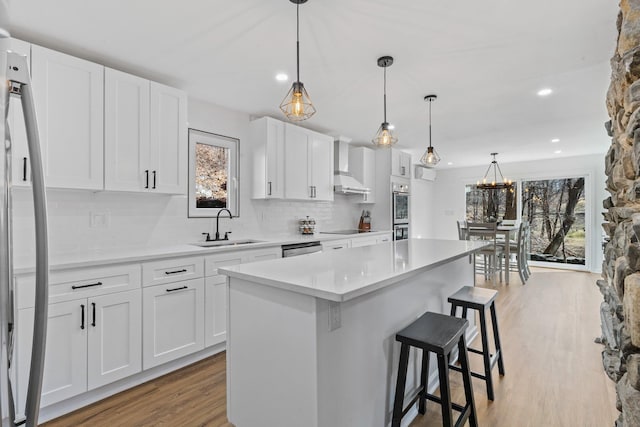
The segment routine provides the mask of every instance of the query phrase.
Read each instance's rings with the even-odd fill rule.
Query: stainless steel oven
[[[409,239],[409,224],[396,224],[398,225],[394,225],[394,240],[404,240]]]
[[[410,208],[410,198],[409,185],[400,183],[392,183],[392,210],[394,234],[394,240],[404,240],[409,238]]]

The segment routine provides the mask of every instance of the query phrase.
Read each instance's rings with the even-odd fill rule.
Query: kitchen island
[[[470,254],[486,245],[479,242],[423,239],[401,241],[222,268],[217,271],[228,276],[227,372],[227,412],[229,421],[237,427],[267,426],[329,426],[333,427],[384,426],[390,423],[399,351],[394,334],[426,311],[449,313],[450,306],[445,300],[460,287],[474,284],[474,268]],[[409,392],[418,386],[419,362],[412,350],[407,383]],[[428,381],[431,388],[437,387],[437,374],[433,364]],[[413,410],[403,421],[406,426],[417,412]],[[473,322],[468,334],[476,333]]]

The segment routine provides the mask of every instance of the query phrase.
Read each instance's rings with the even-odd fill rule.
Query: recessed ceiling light
[[[288,80],[288,75],[284,73],[280,73],[275,76],[276,80],[283,82]]]
[[[537,95],[541,97],[545,97],[551,95],[553,92],[553,90],[549,88],[543,88],[537,92]]]
[[[562,153],[562,150],[556,150],[555,149],[554,154],[558,154]]]
[[[388,129],[392,130],[395,129],[395,125],[391,124],[389,124]]]
[[[556,143],[560,142],[560,139],[556,138],[555,138],[551,140],[552,143]]]
[[[451,162],[448,162],[447,165],[452,165],[455,163]]]

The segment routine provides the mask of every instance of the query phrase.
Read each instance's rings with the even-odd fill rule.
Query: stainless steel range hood
[[[370,193],[371,190],[355,179],[349,171],[349,145],[350,139],[341,136],[335,140],[334,155],[334,192],[341,194],[357,194],[361,195]]]

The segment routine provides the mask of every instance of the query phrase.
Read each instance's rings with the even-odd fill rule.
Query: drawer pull
[[[70,288],[74,289],[72,290],[86,288],[91,287],[100,286],[104,283],[100,282],[96,282],[96,283],[81,285],[74,285]]]
[[[169,271],[165,271],[165,272],[166,275],[170,275],[175,274],[188,272],[187,271],[186,269],[180,269],[182,270]]]
[[[335,250],[338,249],[343,249],[343,246],[337,246],[332,248]]]
[[[166,292],[172,292],[181,290],[188,289],[188,286],[184,286],[180,287],[171,289],[167,289]]]

